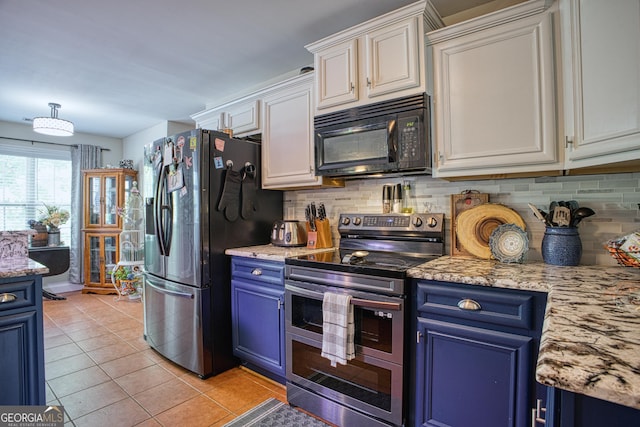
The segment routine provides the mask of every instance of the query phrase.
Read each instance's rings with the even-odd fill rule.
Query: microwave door
[[[337,129],[327,129],[316,133],[317,165],[318,174],[329,174],[337,172],[357,173],[386,170],[388,168],[390,159],[396,157],[397,143],[394,137],[390,142],[388,121],[377,122],[368,124],[359,124],[345,128],[341,126]]]

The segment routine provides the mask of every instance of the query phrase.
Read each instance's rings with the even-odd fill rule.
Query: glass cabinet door
[[[88,282],[93,283],[100,283],[100,274],[102,269],[101,244],[101,238],[97,234],[92,236],[88,236],[87,240],[88,244],[87,245],[89,252],[89,263]]]
[[[117,178],[114,176],[104,176],[104,225],[117,225],[116,205],[118,207],[118,199]]]
[[[87,195],[88,199],[88,204],[87,208],[89,213],[88,220],[88,225],[101,225],[101,208],[102,204],[101,187],[101,181],[100,177],[89,177],[88,182],[87,190],[89,194]]]
[[[106,286],[111,287],[111,274],[118,261],[118,234],[91,233],[87,233],[85,241],[86,249],[88,256],[86,263],[85,280],[85,284]]]

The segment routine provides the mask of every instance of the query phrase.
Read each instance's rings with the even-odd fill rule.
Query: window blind
[[[56,149],[31,146],[18,146],[0,143],[0,161],[3,166],[3,172],[0,176],[0,230],[23,230],[29,228],[28,221],[33,220],[39,220],[46,210],[45,204],[49,206],[53,205],[70,212],[71,196],[71,162],[69,149]],[[68,245],[70,241],[70,221],[60,227],[62,240]],[[71,212],[72,218],[75,213]]]

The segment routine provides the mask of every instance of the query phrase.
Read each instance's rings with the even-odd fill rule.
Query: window
[[[2,143],[0,145],[0,161],[3,166],[3,171],[0,175],[0,230],[23,230],[29,228],[28,221],[33,220],[39,220],[45,210],[45,205],[54,205],[71,213],[72,220],[78,220],[75,213],[70,211],[71,199],[71,160],[70,152],[66,149],[52,149],[32,146],[26,147]],[[70,245],[70,221],[60,227],[61,233],[61,240],[65,245]]]

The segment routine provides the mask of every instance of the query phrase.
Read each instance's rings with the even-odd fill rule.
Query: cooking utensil
[[[591,208],[585,207],[581,207],[579,208],[573,212],[573,217],[571,222],[571,226],[575,227],[576,226],[585,218],[593,215],[596,213]]]
[[[545,223],[546,223],[546,221],[545,217],[538,208],[536,208],[533,204],[529,203],[528,204],[529,208],[533,211],[535,217],[539,219],[541,221]]]
[[[565,206],[560,205],[554,209],[553,217],[552,221],[558,225],[563,227],[565,226],[569,226],[571,222],[571,212],[569,208]],[[559,202],[563,204],[565,202]]]
[[[547,221],[549,226],[557,226],[557,222],[556,224],[553,219],[554,214],[554,210],[558,207],[558,202],[556,201],[552,201],[549,206],[549,212],[547,217]]]

